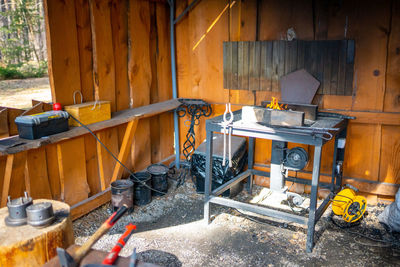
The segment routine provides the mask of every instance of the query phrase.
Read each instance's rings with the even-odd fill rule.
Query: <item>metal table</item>
[[[339,114],[323,113],[319,113],[316,121],[307,127],[292,128],[286,127],[273,127],[265,126],[255,123],[243,123],[241,120],[241,110],[234,112],[234,120],[230,125],[233,135],[244,136],[249,137],[248,150],[248,169],[229,181],[214,190],[211,189],[213,158],[212,160],[213,142],[213,136],[214,132],[223,133],[222,116],[206,120],[206,174],[205,185],[204,218],[208,225],[210,222],[210,205],[211,203],[244,210],[267,216],[281,219],[306,225],[308,226],[307,236],[306,251],[311,252],[314,245],[314,240],[315,224],[321,217],[329,205],[330,201],[335,193],[340,189],[342,181],[342,173],[341,168],[344,158],[344,144],[338,145],[338,140],[346,138],[348,118]],[[252,190],[253,175],[265,176],[268,177],[270,173],[253,169],[254,163],[254,148],[255,138],[269,139],[275,141],[298,143],[310,145],[314,146],[314,154],[313,163],[312,180],[303,179],[295,177],[286,177],[285,180],[304,184],[311,185],[311,189],[310,204],[308,218],[294,214],[269,208],[241,202],[231,199],[219,197],[223,192],[247,178],[247,189],[251,194]],[[320,183],[319,180],[322,147],[333,137],[335,140],[333,156],[332,175],[331,183]],[[317,208],[317,195],[319,186],[323,186],[330,189],[330,193]],[[322,128],[329,128],[330,130],[324,133],[316,130]]]

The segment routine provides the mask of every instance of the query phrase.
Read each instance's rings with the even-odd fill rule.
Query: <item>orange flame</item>
[[[287,105],[281,104],[279,105],[277,98],[273,97],[272,96],[272,101],[266,106],[267,108],[279,110],[283,110],[287,109]]]

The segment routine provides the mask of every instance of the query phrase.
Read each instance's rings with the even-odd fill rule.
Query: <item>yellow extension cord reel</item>
[[[343,220],[349,223],[355,222],[362,218],[366,210],[367,202],[364,196],[356,195],[356,193],[359,190],[352,185],[346,184],[342,190],[336,195],[332,201],[332,211],[337,215],[342,216]]]

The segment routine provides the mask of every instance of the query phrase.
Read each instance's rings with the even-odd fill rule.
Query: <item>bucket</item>
[[[138,172],[134,174],[136,178],[142,182],[140,182],[135,179],[131,175],[130,180],[134,182],[135,186],[135,204],[139,206],[145,205],[150,203],[151,201],[151,190],[149,187],[151,187],[151,177],[149,173],[145,172]],[[147,187],[142,183],[145,183],[148,187]]]
[[[162,164],[152,164],[147,168],[147,172],[151,174],[152,186],[157,191],[153,191],[152,194],[156,196],[161,196],[165,195],[168,191],[168,181],[167,179],[168,167]]]
[[[128,212],[132,212],[133,210],[133,187],[134,185],[132,181],[128,180],[118,180],[111,183],[111,201],[113,208],[114,211],[118,210],[121,206],[125,204],[128,208]]]

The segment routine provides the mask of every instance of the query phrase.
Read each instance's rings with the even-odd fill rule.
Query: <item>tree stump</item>
[[[0,266],[41,266],[52,258],[57,255],[56,250],[57,247],[67,248],[74,243],[74,237],[73,233],[72,222],[69,215],[70,211],[70,206],[62,202],[51,200],[38,199],[33,201],[34,203],[46,201],[52,203],[55,216],[55,221],[49,226],[42,228],[36,228],[29,225],[25,225],[16,227],[10,227],[6,226],[4,220],[8,215],[7,207],[0,209]]]

